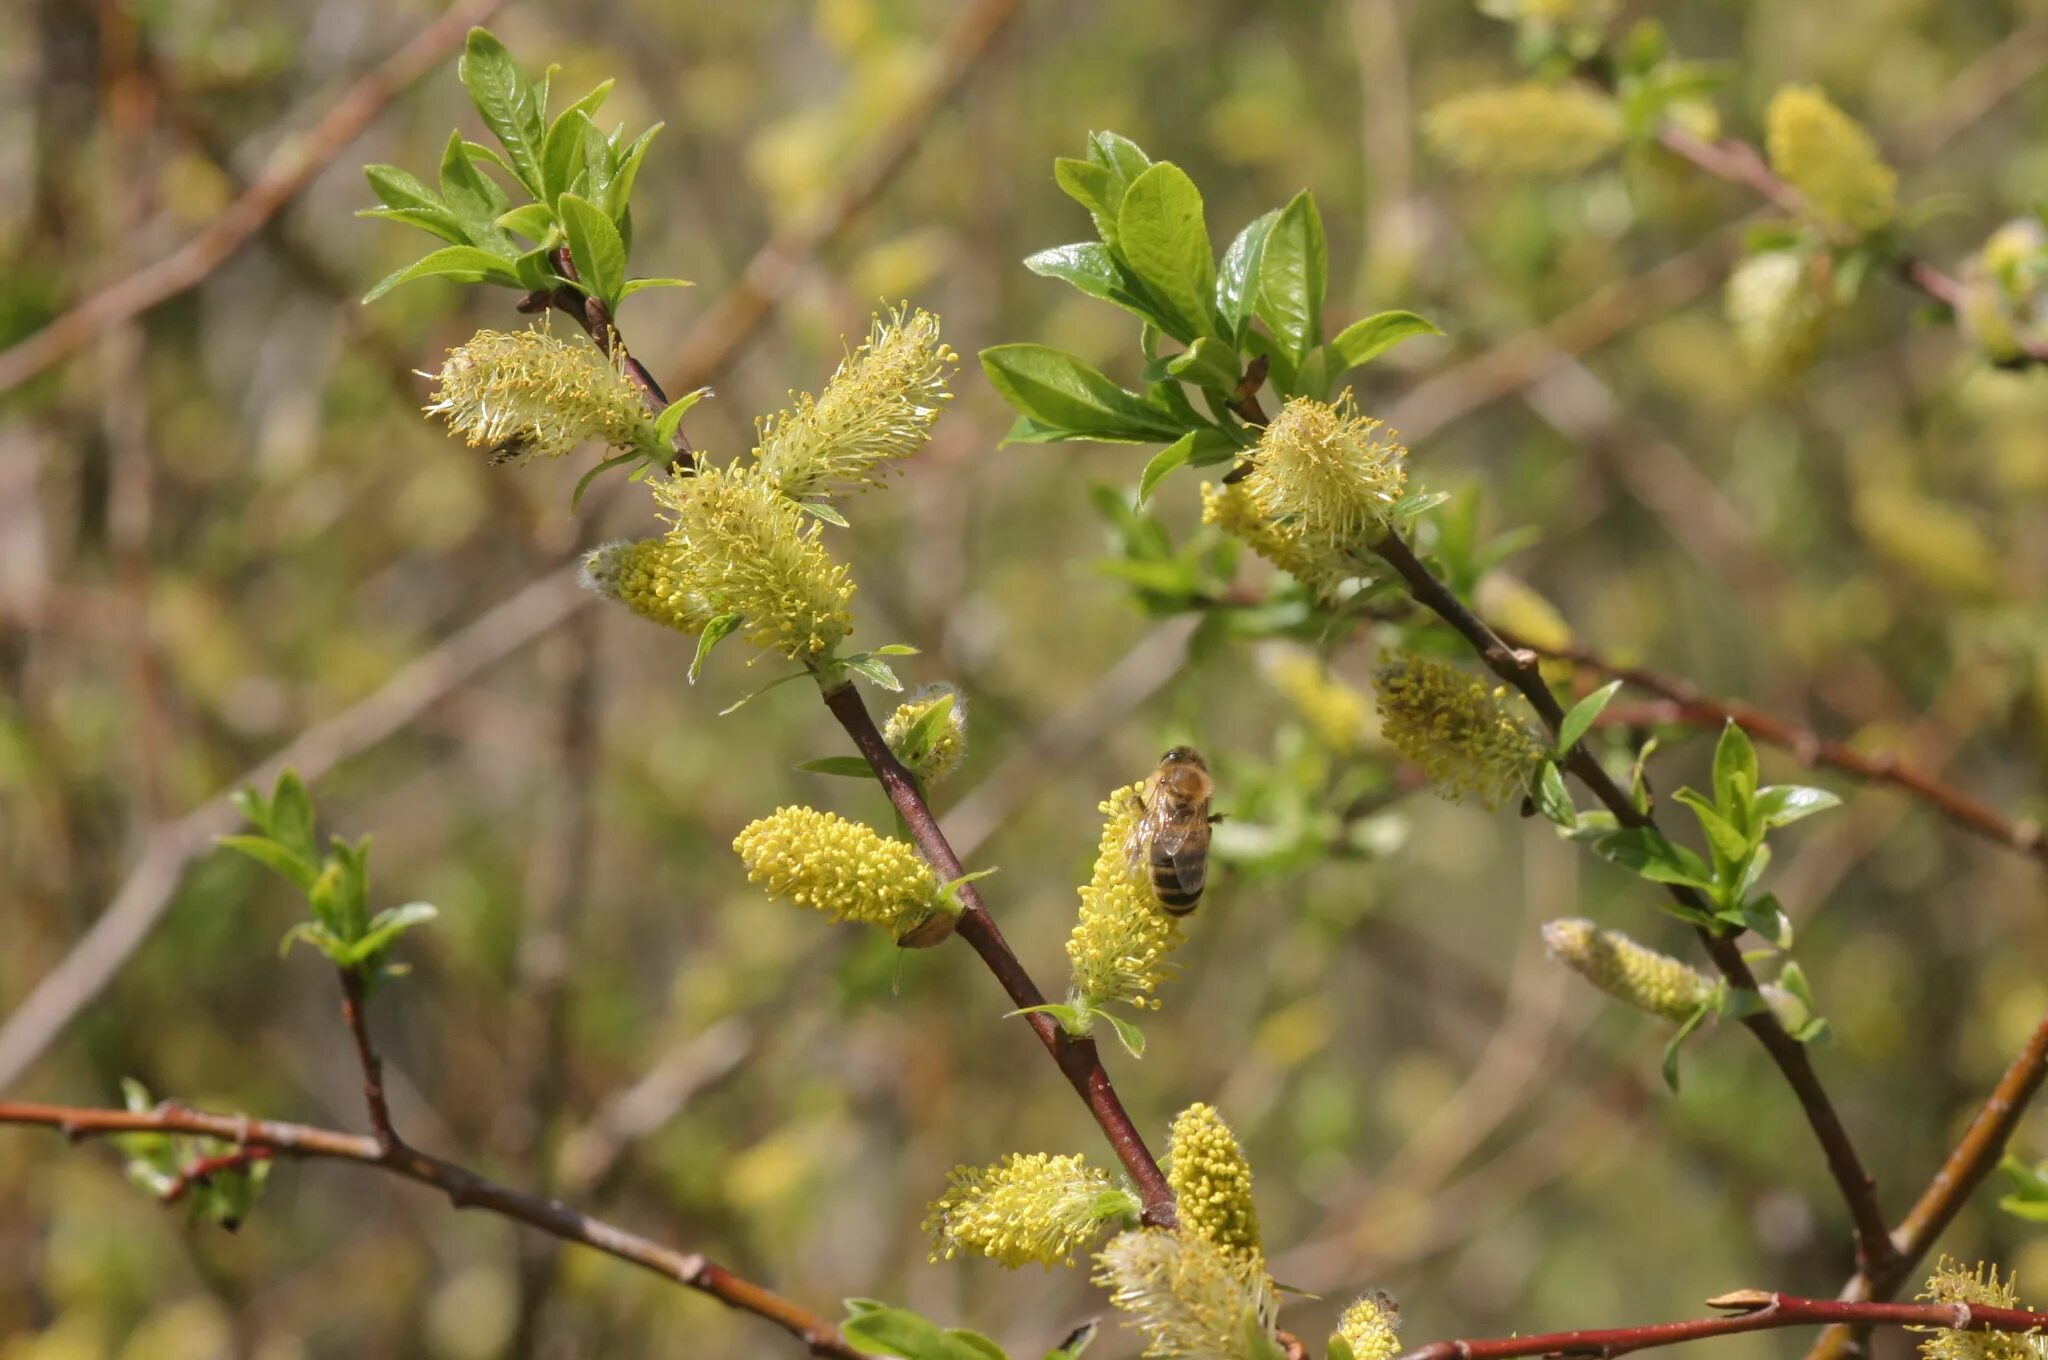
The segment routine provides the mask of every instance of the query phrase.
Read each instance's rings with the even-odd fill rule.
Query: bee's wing
[[[1187,826],[1163,829],[1152,840],[1152,858],[1154,865],[1170,864],[1179,885],[1184,893],[1195,897],[1202,892],[1206,878],[1208,827],[1204,821]]]

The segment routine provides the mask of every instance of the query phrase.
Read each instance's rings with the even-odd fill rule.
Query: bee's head
[[[1199,752],[1191,746],[1177,746],[1168,750],[1162,758],[1162,764],[1185,763],[1206,769],[1205,763]]]

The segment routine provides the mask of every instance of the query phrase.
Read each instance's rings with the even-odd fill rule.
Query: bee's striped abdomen
[[[1184,884],[1173,854],[1154,843],[1149,858],[1150,877],[1155,894],[1161,904],[1168,912],[1178,915],[1192,911],[1199,902],[1204,886],[1202,878],[1198,877],[1191,886]]]

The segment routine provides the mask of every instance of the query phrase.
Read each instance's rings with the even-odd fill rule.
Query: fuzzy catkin
[[[1258,1217],[1252,1197],[1252,1170],[1234,1134],[1211,1106],[1196,1102],[1176,1117],[1170,1132],[1167,1172],[1182,1227],[1230,1251],[1255,1255],[1261,1251]]]
[[[1067,943],[1074,997],[1091,1011],[1111,1002],[1155,1008],[1160,1004],[1150,994],[1169,976],[1166,958],[1185,938],[1179,921],[1160,906],[1141,860],[1134,864],[1130,851],[1131,837],[1139,819],[1142,784],[1133,784],[1115,791],[1098,806],[1105,818],[1090,883],[1080,889],[1080,915]]]
[[[1531,731],[1510,709],[1505,687],[1490,688],[1447,662],[1401,652],[1384,658],[1375,678],[1384,737],[1427,774],[1439,795],[1455,801],[1468,796],[1493,809],[1523,788],[1544,750]]]
[[[587,339],[561,340],[541,328],[516,332],[478,331],[468,342],[450,351],[437,375],[427,414],[439,416],[472,447],[490,447],[495,462],[528,457],[558,457],[587,441],[597,440],[620,449],[655,448],[653,425],[641,394],[615,359],[606,357]]]
[[[1599,928],[1591,921],[1579,917],[1548,922],[1541,931],[1549,953],[1603,992],[1639,1010],[1674,1023],[1683,1023],[1715,996],[1716,985],[1703,974],[1680,961],[1643,946],[1619,931]]]
[[[917,923],[938,901],[937,878],[909,844],[884,837],[865,825],[805,806],[782,807],[745,827],[732,844],[748,868],[748,881],[762,885],[771,895],[823,912],[839,920],[873,924],[895,932]]]
[[[1107,1173],[1087,1166],[1080,1155],[1012,1154],[986,1169],[958,1165],[949,1175],[948,1191],[930,1206],[923,1227],[932,1242],[931,1260],[950,1259],[963,1252],[987,1256],[1011,1270],[1027,1264],[1072,1265],[1075,1252],[1096,1238],[1106,1221],[1139,1212],[1137,1197],[1114,1187]]]

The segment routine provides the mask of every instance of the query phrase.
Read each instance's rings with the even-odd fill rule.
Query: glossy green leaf
[[[1117,252],[1162,309],[1161,325],[1184,343],[1209,332],[1214,272],[1213,249],[1207,233],[1201,194],[1186,173],[1168,161],[1152,165],[1127,186],[1117,216]]]
[[[1093,161],[1061,158],[1055,161],[1055,179],[1061,189],[1091,212],[1104,243],[1114,244],[1117,212],[1122,200],[1123,182],[1114,171]]]
[[[799,771],[841,777],[874,779],[874,772],[865,760],[856,756],[829,756],[802,762],[792,767]]]
[[[558,200],[558,212],[570,243],[571,253],[585,287],[615,312],[624,290],[627,253],[617,227],[602,209],[574,194],[563,193]]]
[[[1328,257],[1322,223],[1312,194],[1304,189],[1279,213],[1266,240],[1261,269],[1261,287],[1257,313],[1294,362],[1300,364],[1320,341],[1321,314],[1328,281]]]
[[[1073,355],[1041,344],[1007,344],[983,350],[979,358],[991,383],[1012,406],[1060,438],[1082,437],[1106,441],[1138,442],[1171,441],[1183,433],[1169,418]]]
[[[381,279],[363,298],[364,304],[371,302],[403,284],[425,278],[442,277],[465,283],[486,282],[517,288],[522,286],[508,261],[473,246],[447,246]]]
[[[1784,826],[1808,816],[1841,806],[1841,799],[1829,791],[1815,787],[1779,785],[1761,788],[1756,793],[1754,803],[1756,814],[1762,826],[1772,828]]]
[[[885,1306],[870,1300],[847,1300],[850,1312],[840,1329],[845,1338],[856,1347],[905,1360],[1007,1360],[1005,1352],[986,1338],[963,1330],[945,1329],[909,1310]]]
[[[1109,131],[1099,131],[1091,134],[1087,154],[1089,161],[1108,169],[1126,188],[1153,165],[1152,161],[1136,143],[1117,133]]]
[[[1723,817],[1712,803],[1696,791],[1689,788],[1681,788],[1672,797],[1688,806],[1694,814],[1714,851],[1730,866],[1743,864],[1752,846],[1744,832]]]
[[[1101,1011],[1101,1016],[1109,1022],[1121,1043],[1134,1059],[1143,1060],[1146,1046],[1146,1039],[1140,1027],[1130,1020],[1107,1011]]]
[[[1047,1353],[1043,1360],[1078,1360],[1095,1340],[1099,1330],[1099,1324],[1091,1319],[1070,1332],[1055,1349]]]
[[[1191,431],[1163,449],[1149,460],[1142,472],[1137,495],[1137,504],[1142,508],[1158,484],[1168,473],[1190,461],[1195,449],[1197,432]]]
[[[1403,339],[1418,335],[1442,334],[1435,324],[1412,312],[1395,310],[1379,313],[1355,322],[1340,331],[1329,345],[1339,359],[1338,371],[1367,363]]]
[[[1280,214],[1279,210],[1271,210],[1250,222],[1232,242],[1224,254],[1215,282],[1215,306],[1240,339],[1254,315],[1259,298],[1263,261],[1268,237]]]
[[[512,206],[503,190],[477,169],[463,149],[459,135],[452,133],[445,149],[440,171],[441,194],[448,209],[460,225],[469,243],[508,260],[517,252],[496,219]]]
[[[1050,248],[1025,258],[1024,263],[1033,273],[1066,281],[1084,293],[1109,302],[1147,320],[1153,319],[1154,307],[1130,289],[1126,276],[1107,246],[1092,241]]]
[[[1635,827],[1614,831],[1595,844],[1596,852],[1648,880],[1710,890],[1714,886],[1711,870],[1695,853],[1670,841],[1652,827]]]
[[[744,614],[729,612],[718,615],[708,622],[699,636],[694,655],[687,672],[687,682],[693,685],[697,682],[704,664],[713,648],[742,625],[744,621]]]
[[[1746,732],[1732,721],[1727,723],[1717,744],[1713,765],[1713,781],[1716,804],[1728,818],[1739,826],[1748,828],[1751,804],[1758,785],[1758,767],[1754,748]]]
[[[1581,698],[1566,712],[1559,725],[1556,747],[1559,752],[1568,752],[1592,726],[1620,689],[1623,682],[1616,680]]]
[[[470,30],[463,55],[458,62],[458,75],[486,125],[502,142],[512,171],[536,198],[546,197],[540,159],[545,130],[543,101],[502,43],[483,27]]]
[[[1205,336],[1197,339],[1189,349],[1167,361],[1165,367],[1167,373],[1175,378],[1227,394],[1232,393],[1244,376],[1241,362],[1235,349],[1225,342],[1213,337]]]
[[[624,220],[629,209],[631,195],[639,173],[652,141],[666,124],[658,122],[645,130],[619,154],[617,166],[605,188],[602,201],[606,211],[616,221]]]
[[[643,290],[655,288],[678,288],[695,286],[692,280],[668,277],[632,278],[625,282],[620,294],[621,300],[630,297]]]
[[[1680,1090],[1679,1064],[1679,1053],[1684,1041],[1717,1009],[1712,1002],[1698,1008],[1681,1025],[1665,1048],[1661,1065],[1662,1077],[1668,1088],[1675,1094]]]
[[[543,180],[542,200],[549,203],[568,188],[583,164],[585,145],[584,136],[586,127],[591,125],[592,117],[612,89],[614,81],[607,79],[552,120],[545,137],[541,160]]]
[[[842,659],[841,666],[867,679],[879,687],[894,692],[900,692],[904,687],[892,668],[874,654],[870,653]]]
[[[513,208],[499,215],[494,224],[536,242],[545,242],[554,234],[557,226],[554,216],[546,206],[538,203],[527,203]]]
[[[1560,770],[1554,762],[1546,760],[1542,765],[1535,787],[1533,797],[1539,812],[1549,821],[1568,831],[1578,825],[1578,815]]]

